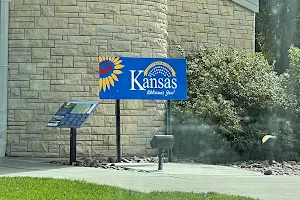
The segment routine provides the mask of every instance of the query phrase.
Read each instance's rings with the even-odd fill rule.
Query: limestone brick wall
[[[245,8],[238,5],[229,0],[58,0],[12,0],[10,8],[9,46],[8,133],[7,156],[68,157],[69,151],[69,129],[46,128],[49,120],[65,100],[98,100],[98,56],[169,57],[178,56],[178,51],[174,48],[179,44],[189,51],[201,44],[212,45],[221,43],[241,48],[253,48],[254,21],[254,14]],[[164,130],[164,102],[156,101],[121,101],[121,139],[123,156],[153,154],[148,143],[154,134],[162,134]],[[78,156],[115,156],[115,116],[114,101],[102,100],[94,114],[87,122],[84,127],[78,130]]]
[[[251,11],[240,5],[229,0],[170,0],[168,3],[168,31],[169,57],[176,57],[180,55],[177,49],[179,44],[188,53],[196,49],[202,45],[210,47],[222,44],[240,49],[254,49],[254,12]]]
[[[104,56],[167,57],[167,0],[121,0],[117,1],[105,0],[94,1],[84,0],[13,0],[10,7],[9,50],[9,85],[8,136],[7,155],[12,156],[65,157],[69,154],[69,129],[46,128],[47,122],[65,100],[98,100],[98,55]],[[149,139],[154,134],[163,133],[164,102],[148,101],[121,101],[121,112],[122,134],[121,139],[123,156],[130,155],[144,155],[152,152],[149,148]],[[78,129],[78,156],[115,156],[115,116],[114,101],[102,101],[93,115],[87,122],[84,128]]]

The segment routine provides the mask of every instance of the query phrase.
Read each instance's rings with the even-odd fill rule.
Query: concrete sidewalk
[[[64,178],[82,180],[96,183],[122,187],[128,189],[138,190],[146,192],[156,190],[175,191],[173,190],[184,191],[207,192],[217,192],[221,193],[248,196],[265,200],[293,200],[300,199],[300,177],[296,176],[265,176],[259,173],[227,167],[201,164],[190,164],[164,163],[164,171],[157,172],[157,164],[118,164],[118,165],[147,170],[151,173],[110,170],[96,168],[76,167],[59,165],[47,164],[40,161],[17,158],[4,158],[0,160],[0,176],[22,176],[43,177]]]

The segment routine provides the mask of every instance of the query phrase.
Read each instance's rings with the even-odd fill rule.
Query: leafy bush
[[[222,162],[231,161],[240,157],[247,159],[263,158],[264,153],[261,149],[261,140],[264,135],[269,134],[274,134],[279,136],[283,144],[286,140],[282,140],[281,135],[287,134],[294,135],[292,128],[287,126],[290,122],[286,116],[290,113],[294,103],[294,99],[289,96],[282,86],[285,78],[277,75],[262,54],[243,51],[239,53],[235,50],[221,47],[210,49],[202,48],[197,52],[187,57],[188,97],[188,101],[177,101],[172,103],[173,121],[174,119],[173,132],[176,139],[175,154],[184,153],[188,155],[197,156],[201,162]]]

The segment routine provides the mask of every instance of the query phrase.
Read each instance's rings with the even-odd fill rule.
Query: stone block
[[[58,28],[60,29],[50,29],[49,32],[49,38],[50,40],[50,36],[54,36],[58,35],[59,36],[66,35],[70,36],[71,35],[79,35],[79,29],[76,28],[72,29],[62,29]],[[59,42],[63,42],[63,44],[67,44],[67,40],[63,41],[56,41],[57,45]]]
[[[91,37],[89,36],[70,36],[68,37],[69,41],[69,44],[90,44],[91,42]]]
[[[79,48],[79,56],[96,56],[100,55],[98,53],[98,48],[97,46],[87,45],[80,45]]]
[[[78,54],[78,49],[74,49],[76,48],[72,49],[67,47],[64,48],[64,47],[60,48],[52,48],[51,51],[51,55],[62,56],[77,56]]]
[[[50,53],[50,48],[32,48],[32,58],[38,58],[49,59],[51,58]]]
[[[69,18],[69,24],[83,24],[83,18]]]
[[[32,91],[36,90],[37,91],[50,91],[50,80],[31,80],[30,83],[30,90]]]
[[[121,7],[119,3],[115,3],[97,2],[87,2],[87,13],[100,13],[115,14],[119,14],[120,12]]]
[[[149,127],[153,126],[153,121],[154,117],[152,116],[138,116],[138,125],[139,127],[143,127],[144,126]]]
[[[41,16],[46,17],[54,17],[55,13],[54,15],[54,6],[41,6]]]
[[[56,68],[45,68],[44,71],[44,79],[56,79],[57,77],[57,72]]]
[[[184,2],[182,5],[182,11],[191,13],[192,12],[196,12],[196,13],[203,9],[203,8],[202,4],[198,3],[199,2],[195,3],[189,2]],[[178,12],[177,13],[178,15]]]
[[[90,116],[91,124],[94,128],[95,127],[100,126],[98,127],[103,127],[105,125],[104,121],[104,117],[102,116],[92,116],[91,118]]]
[[[27,152],[27,145],[12,145],[11,147],[11,151],[14,152]]]
[[[63,67],[68,67],[66,68],[70,67],[74,67],[74,58],[71,56],[63,56]]]
[[[16,4],[15,6],[15,10],[28,11],[39,11],[40,9],[40,5],[24,5]]]
[[[144,108],[143,101],[136,100],[132,101],[127,100],[125,101],[124,102],[124,109],[132,109],[139,110]]]
[[[42,140],[44,136],[45,138],[44,134],[49,134],[53,136],[54,137],[58,132],[58,130],[54,128],[52,128],[46,127],[46,124],[44,123],[48,123],[43,121],[44,122],[27,122],[27,129],[26,133],[31,134],[41,134],[42,136]]]
[[[115,105],[113,104],[102,104],[102,105],[97,107],[96,109],[96,113],[100,114],[101,115],[115,115]]]
[[[44,152],[48,152],[49,145],[48,142],[42,141],[34,141],[30,140],[29,142],[28,140],[28,151],[41,152],[39,153]]]
[[[15,110],[20,109],[26,109],[26,99],[8,99],[8,109],[17,109]]]
[[[38,91],[21,91],[21,97],[27,99],[37,99],[38,97]]]
[[[24,5],[47,5],[47,0],[24,0]]]
[[[113,18],[107,18],[109,19],[105,18],[84,18],[84,24],[91,25],[97,25],[101,24],[106,25],[110,25],[114,23]]]
[[[232,6],[219,6],[219,14],[225,16],[229,15],[232,16],[234,12],[234,10]]]
[[[69,145],[60,145],[60,157],[65,158],[65,157],[69,157],[70,155],[70,149]]]
[[[147,43],[145,42],[138,42],[136,41],[140,41],[142,37],[140,34],[134,34],[118,33],[114,33],[113,35],[113,39],[119,41],[132,41],[132,45],[134,46],[134,42],[137,43],[143,43],[144,48],[145,47]]]
[[[46,158],[55,158],[59,157],[59,153],[49,152],[34,152],[35,157]]]
[[[122,127],[122,134],[127,135],[133,135],[138,133],[138,128],[137,124],[123,124]]]
[[[89,35],[87,36],[95,35],[97,34],[96,27],[96,25],[86,25],[80,24],[80,35]]]
[[[43,47],[54,47],[55,45],[54,44],[54,40],[43,40]]]
[[[113,51],[122,52],[130,52],[131,50],[131,42],[129,41],[115,41],[112,40],[108,41],[108,51],[110,51],[115,52]]]
[[[78,66],[78,68],[70,70],[70,68],[57,68],[58,76],[61,75],[71,73],[76,74],[74,73],[79,74],[83,74],[87,73],[87,68],[83,67],[79,68]],[[59,76],[58,79],[61,79]]]
[[[141,146],[146,146],[144,147],[148,146],[147,139],[148,138],[144,138],[138,137],[140,138],[134,137],[131,136],[130,139],[130,144],[131,146],[135,146],[136,144],[136,146],[140,145]]]
[[[204,32],[205,28],[204,29],[204,24],[198,23],[190,23],[190,25],[189,29],[190,33],[199,32]]]
[[[65,74],[65,78],[64,81],[65,79],[65,84],[68,85],[81,85],[81,76],[83,75],[79,74]]]
[[[44,110],[44,103],[27,103],[27,109],[38,110]]]
[[[76,150],[77,152],[77,154],[80,158],[80,156],[84,157],[88,157],[91,156],[91,146],[86,146],[78,145]]]
[[[7,144],[12,145],[19,145],[20,141],[20,135],[18,134],[8,134],[7,137]]]
[[[51,85],[51,91],[58,92],[69,92],[80,91],[84,91],[84,86],[72,85]]]
[[[60,107],[59,103],[46,103],[45,106],[45,114],[53,114],[53,112],[58,110]]]
[[[103,135],[105,135],[114,134],[116,130],[115,131],[115,127],[92,127],[92,134]]]
[[[93,139],[91,140],[97,140],[92,138],[96,138],[93,136],[97,136],[95,135],[91,136],[93,135],[91,135],[92,131],[91,132],[92,128],[90,127],[81,127],[81,128],[77,130],[78,135],[82,135],[82,136],[86,135],[91,139],[87,139],[89,140]]]
[[[48,0],[48,5],[76,5],[77,1],[78,0]]]
[[[24,39],[24,34],[9,34],[9,39]]]
[[[34,155],[34,152],[15,152],[11,151],[10,156],[23,157],[34,157],[35,153]]]
[[[15,121],[21,121],[19,122],[26,121],[32,121],[33,115],[33,110],[16,110],[15,113]]]
[[[35,67],[37,67],[36,63],[19,63],[19,74],[36,74],[37,70],[37,68]]]
[[[122,155],[125,156],[145,156],[146,154],[146,147],[144,146],[123,146],[122,151]]]
[[[138,26],[139,24],[138,16],[126,15],[115,15],[115,16],[114,20],[116,25],[129,26]]]
[[[63,92],[40,92],[40,101],[43,102],[59,102],[64,101],[68,99],[69,99],[69,93]]]
[[[50,17],[36,17],[35,23],[35,27],[38,28],[67,28],[69,27],[68,22],[68,18]]]
[[[116,155],[116,151],[115,150],[105,149],[103,147],[99,146],[93,146],[92,149],[92,156],[107,157],[111,156],[115,156]]]
[[[9,97],[14,98],[20,98],[20,88],[11,88],[10,91]]]
[[[97,25],[97,34],[106,33],[125,33],[126,31],[126,27],[122,25],[120,26],[119,24],[118,26],[114,25],[106,25],[100,24],[102,25]]]
[[[21,11],[23,10],[15,11],[11,10],[10,13],[10,17],[16,17],[14,16],[21,17],[36,17],[40,16],[40,11],[34,10],[36,11]]]
[[[212,18],[211,16],[210,21],[210,26],[217,27],[221,27],[225,28],[227,27],[227,23],[226,19],[222,18],[216,18],[218,17]]]
[[[31,76],[27,75],[23,75],[19,74],[20,75],[16,74],[10,74],[9,76],[9,80],[13,81],[18,80],[29,80],[29,77]]]
[[[9,40],[9,46],[10,48],[14,47],[19,48],[25,48],[38,47],[42,47],[42,40]]]
[[[11,88],[28,88],[29,86],[29,81],[8,81],[8,87]]]
[[[56,13],[85,13],[86,11],[86,7],[74,6],[56,6],[55,14]]]

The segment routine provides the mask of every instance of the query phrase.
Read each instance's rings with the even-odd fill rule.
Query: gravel
[[[300,162],[292,161],[287,161],[279,162],[273,161],[272,165],[269,165],[267,160],[265,161],[258,161],[236,162],[229,165],[227,165],[235,168],[239,168],[243,169],[262,173],[266,175],[300,175]]]
[[[248,170],[260,173],[267,175],[300,175],[300,162],[290,161],[279,162],[273,161],[272,165],[269,165],[267,160],[263,161],[244,161],[236,162],[222,166],[227,166],[237,168]],[[100,168],[105,169],[122,170],[138,172],[148,172],[148,171],[129,168],[127,167],[116,166],[115,164],[116,160],[112,156],[107,159],[101,158],[87,158],[77,159],[77,162],[73,164],[75,166]],[[158,163],[158,157],[146,157],[140,158],[135,156],[131,158],[122,158],[122,163]],[[196,163],[195,159],[183,158],[178,158],[174,156],[172,161],[176,163]],[[69,165],[69,161],[64,160],[59,161],[50,161],[50,163],[54,164]],[[166,157],[163,162],[168,162]]]
[[[149,171],[129,168],[127,167],[116,166],[115,162],[116,162],[115,158],[111,157],[110,157],[106,159],[102,158],[87,158],[77,159],[76,163],[73,163],[74,166],[85,167],[90,167],[106,169],[121,170],[131,171],[138,172],[147,172]],[[153,163],[158,161],[158,158],[156,157],[142,158],[135,157],[131,158],[122,158],[122,163]],[[52,164],[69,165],[69,161],[67,160],[54,160],[52,161],[48,162]]]

